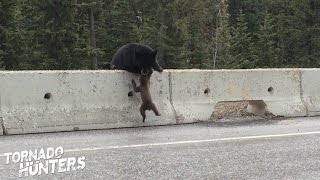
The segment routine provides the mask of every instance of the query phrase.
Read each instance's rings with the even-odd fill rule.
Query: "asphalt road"
[[[320,179],[320,118],[303,118],[280,120],[240,119],[233,118],[214,123],[210,122],[182,125],[135,128],[107,130],[23,135],[5,136],[0,137],[0,179],[136,179],[259,179]],[[85,157],[85,168],[67,172],[57,172],[32,176],[19,178],[19,163],[13,163],[12,159],[6,164],[7,157],[5,153],[37,149],[39,153],[41,148],[57,147],[62,146],[64,150],[63,158],[72,158]]]

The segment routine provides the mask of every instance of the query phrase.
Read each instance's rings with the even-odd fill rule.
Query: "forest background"
[[[320,67],[320,0],[314,0],[45,0],[0,0],[0,69],[4,70],[97,69],[103,63],[111,61],[113,55],[120,46],[133,42],[146,44],[153,48],[158,50],[158,60],[164,68],[177,69],[195,68],[206,69],[271,68],[296,67]]]

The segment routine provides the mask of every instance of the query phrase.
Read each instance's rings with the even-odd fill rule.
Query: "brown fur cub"
[[[142,104],[140,108],[140,112],[143,118],[143,122],[145,122],[146,115],[145,112],[147,110],[153,110],[156,116],[160,116],[160,114],[157,109],[154,103],[153,103],[150,91],[150,78],[152,74],[152,70],[149,70],[149,72],[143,73],[142,71],[139,79],[140,85],[141,86],[137,87],[136,83],[132,78],[132,84],[135,92],[140,92],[142,101]]]

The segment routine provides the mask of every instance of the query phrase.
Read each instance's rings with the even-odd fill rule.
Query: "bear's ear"
[[[157,50],[155,50],[151,53],[155,56],[157,55]]]

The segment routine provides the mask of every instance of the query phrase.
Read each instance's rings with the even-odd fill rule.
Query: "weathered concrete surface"
[[[318,69],[301,69],[301,85],[302,97],[308,110],[308,114],[309,116],[313,116],[320,115],[320,70]]]
[[[221,101],[261,100],[265,102],[269,111],[274,115],[291,117],[298,116],[306,116],[306,109],[301,99],[300,88],[300,77],[299,70],[291,69],[257,69],[253,70],[171,70],[170,78],[172,93],[172,101],[177,115],[178,123],[189,122],[194,122],[200,120],[206,120],[210,118],[214,109],[215,104]]]
[[[134,78],[138,83],[138,76],[124,71],[36,71],[0,72],[0,82],[2,86],[0,90],[0,117],[2,117],[6,134],[16,134],[64,131],[111,128],[131,127],[187,123],[206,120],[210,119],[217,103],[223,101],[262,100],[267,104],[267,110],[274,115],[279,116],[294,117],[307,115],[307,107],[310,115],[320,115],[320,100],[318,94],[320,87],[318,69],[255,69],[253,70],[167,70],[162,73],[155,72],[152,76],[151,83],[151,90],[154,101],[162,116],[156,117],[152,111],[147,111],[146,123],[142,123],[142,118],[139,112],[141,102],[140,93],[135,93],[133,97],[128,97],[128,92],[132,90],[131,79]],[[3,132],[0,126],[0,134]]]
[[[146,123],[142,123],[142,118],[139,111],[140,103],[140,94],[136,94],[132,97],[128,97],[128,92],[132,89],[131,80],[133,76],[138,83],[138,76],[122,71],[33,71],[25,72],[0,72],[0,81],[4,88],[0,89],[1,99],[1,113],[6,131],[10,134],[32,133],[92,129],[114,128],[157,125],[174,124],[175,120],[172,107],[170,102],[169,91],[168,72],[163,72],[162,74],[154,73],[151,80],[151,88],[153,99],[161,114],[158,118],[151,111],[147,113]],[[52,97],[49,99],[44,99],[45,93],[51,93]]]

